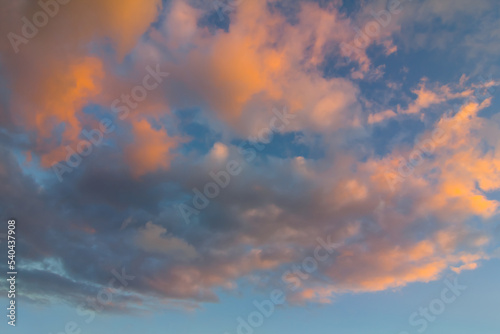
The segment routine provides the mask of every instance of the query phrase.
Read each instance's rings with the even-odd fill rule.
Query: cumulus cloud
[[[128,293],[118,297],[118,311],[169,306],[192,309],[204,302],[217,302],[219,289],[236,290],[240,282],[267,282],[268,286],[287,286],[280,275],[315,252],[318,237],[328,237],[336,252],[289,296],[290,303],[331,302],[337,294],[401,288],[411,283],[434,281],[449,271],[473,270],[493,254],[496,240],[489,236],[495,227],[486,223],[498,216],[499,201],[490,194],[500,189],[499,118],[486,119],[483,114],[493,105],[494,98],[474,99],[475,91],[498,87],[495,80],[475,85],[464,76],[455,83],[442,83],[420,77],[414,83],[395,82],[400,99],[375,103],[366,88],[377,85],[391,64],[379,65],[380,57],[394,57],[403,50],[395,37],[409,16],[422,23],[427,12],[449,21],[465,11],[477,15],[490,8],[485,0],[474,11],[466,1],[459,1],[454,12],[444,12],[440,3],[411,4],[347,61],[340,45],[356,40],[355,26],[363,27],[379,4],[376,0],[349,16],[334,2],[324,6],[312,1],[296,2],[295,17],[289,17],[264,0],[244,1],[228,14],[229,28],[221,28],[209,19],[214,12],[193,1],[150,1],[108,1],[72,2],[61,8],[57,17],[15,55],[4,39],[0,61],[7,80],[1,85],[0,180],[0,214],[20,219],[20,236],[25,242],[21,257],[27,261],[26,284],[21,293],[32,301],[66,299],[76,304],[107,284],[111,270],[124,267],[136,278]],[[102,118],[112,118],[116,130],[60,183],[50,169],[51,163],[67,159],[66,147],[80,142],[82,129],[94,128]],[[187,226],[176,208],[179,203],[192,203],[193,189],[202,189],[231,159],[239,163],[243,169]],[[113,101],[128,94],[143,81],[148,64],[169,72],[169,77],[122,118],[112,111]],[[17,18],[38,11],[37,5],[21,2],[2,12],[2,32],[19,29]],[[252,141],[283,107],[294,118],[275,133],[268,144]],[[391,134],[387,120],[403,128]],[[46,258],[55,259],[58,268],[46,264]],[[385,136],[390,137],[384,147],[378,147]],[[402,126],[410,122],[412,133]]]
[[[160,226],[156,225],[151,222],[147,222],[144,229],[140,230],[136,239],[136,245],[140,248],[148,252],[158,253],[189,260],[198,257],[194,247],[188,244],[183,240],[167,234],[167,230]]]

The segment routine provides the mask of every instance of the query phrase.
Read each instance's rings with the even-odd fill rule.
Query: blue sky
[[[396,333],[497,333],[500,328],[495,314],[499,298],[495,280],[498,275],[500,187],[500,63],[500,7],[496,0],[422,0],[404,1],[290,0],[220,1],[174,0],[61,2],[50,0],[39,3],[6,3],[1,5],[0,80],[0,219],[17,221],[17,329],[2,321],[2,331],[24,333],[208,333]],[[256,313],[255,300],[276,310],[259,325],[252,325],[266,310]],[[286,301],[273,305],[272,291],[286,291]],[[7,305],[5,281],[0,284],[0,303]],[[458,282],[468,288],[456,294],[449,285]],[[0,238],[2,253],[7,254],[7,243]],[[0,267],[6,273],[6,257]]]
[[[438,298],[444,286],[443,280],[426,284],[418,284],[395,291],[389,291],[370,294],[353,294],[340,297],[335,303],[325,306],[310,306],[303,308],[288,307],[277,310],[256,332],[267,334],[283,331],[291,333],[302,333],[307,330],[316,333],[338,332],[347,333],[372,333],[376,334],[408,332],[417,333],[418,327],[412,327],[408,321],[409,316],[420,308],[428,305],[433,299]],[[77,315],[73,307],[63,306],[37,306],[25,302],[21,303],[20,319],[29,319],[29,321],[20,321],[17,331],[29,333],[35,330],[42,332],[58,334],[68,322],[74,321],[84,333],[102,334],[111,332],[136,333],[147,329],[152,334],[170,332],[203,333],[209,328],[212,333],[236,333],[237,318],[247,316],[255,310],[252,305],[253,301],[267,298],[266,294],[255,294],[250,291],[243,291],[241,296],[226,295],[222,304],[205,305],[202,309],[194,312],[164,311],[139,317],[98,314],[95,319],[89,323],[84,322],[88,318]],[[495,311],[497,309],[499,296],[495,278],[498,274],[498,260],[488,263],[474,273],[470,272],[460,276],[459,283],[467,286],[467,290],[434,321],[429,323],[426,333],[436,334],[451,331],[460,334],[466,334],[472,331],[487,334],[494,334],[499,329]],[[9,328],[3,323],[2,328]]]

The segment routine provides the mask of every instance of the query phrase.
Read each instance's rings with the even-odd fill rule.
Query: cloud
[[[139,230],[136,240],[136,245],[140,248],[148,252],[156,253],[176,257],[181,259],[190,260],[196,258],[198,255],[194,247],[188,244],[183,240],[167,234],[167,230],[160,226],[156,225],[151,222],[147,222],[144,229]]]
[[[449,21],[469,11],[475,16],[489,8],[484,0],[476,10],[462,0],[451,13],[435,1],[410,6],[347,63],[340,46],[356,39],[355,25],[362,26],[371,20],[369,5],[350,16],[333,3],[322,7],[315,2],[297,2],[293,18],[270,6],[268,0],[244,1],[229,14],[229,28],[221,29],[207,19],[214,11],[187,1],[171,1],[163,8],[158,0],[142,2],[91,1],[85,4],[72,2],[15,56],[10,52],[0,59],[7,78],[0,88],[3,114],[0,135],[0,201],[3,215],[14,215],[22,222],[20,257],[29,262],[23,294],[33,302],[65,299],[75,304],[104,287],[113,268],[123,267],[138,278],[117,301],[119,311],[165,307],[197,308],[199,303],[218,301],[220,289],[237,290],[240,284],[283,288],[282,273],[315,253],[318,237],[328,238],[337,252],[288,298],[293,303],[315,302],[328,303],[343,293],[380,291],[438,279],[449,271],[472,270],[491,257],[495,241],[488,236],[493,228],[487,222],[498,217],[499,202],[492,194],[500,188],[499,121],[483,115],[494,106],[493,97],[470,99],[476,91],[497,86],[495,79],[476,86],[465,76],[456,84],[421,78],[409,83],[393,74],[394,68],[382,61],[407,52],[395,36],[408,17],[417,17],[409,23],[427,22],[424,13]],[[66,159],[65,145],[75,146],[82,129],[93,128],[103,116],[115,120],[116,129],[94,153],[60,183],[49,169],[52,162]],[[230,160],[238,161],[244,170],[187,226],[175,206],[180,203],[191,203],[194,189],[213,181],[209,175]],[[123,119],[112,112],[111,104],[143,81],[146,66],[156,64],[171,75]],[[287,110],[295,117],[261,149],[248,139],[269,128],[276,111]],[[2,22],[2,33],[17,28],[17,16],[33,13],[37,5],[15,4]],[[393,190],[387,183],[386,173],[398,173],[403,161],[408,171],[408,161],[420,161],[407,175],[398,177]],[[391,90],[389,98],[378,99],[380,79],[387,76],[400,95]],[[428,138],[434,138],[432,152],[416,152]],[[59,263],[56,269],[45,262],[47,257]],[[2,43],[2,51],[11,47]],[[389,144],[378,147],[385,139]]]
[[[370,114],[368,119],[368,123],[371,124],[379,123],[391,118],[395,117],[397,115],[394,111],[390,110],[385,110],[385,111],[378,113],[374,114]]]
[[[317,68],[325,59],[326,55],[339,47],[340,42],[350,38],[352,34],[346,19],[334,7],[327,10],[321,9],[317,4],[303,3],[298,17],[299,25],[291,25],[281,13],[270,11],[265,1],[242,2],[231,15],[231,28],[229,32],[218,30],[212,33],[204,28],[194,29],[194,22],[200,15],[199,11],[189,7],[185,3],[177,1],[172,4],[162,30],[152,33],[157,41],[171,48],[171,55],[165,60],[175,82],[191,93],[181,100],[182,95],[169,93],[170,101],[173,105],[197,107],[200,99],[223,121],[231,125],[238,134],[245,136],[254,135],[269,122],[269,111],[279,105],[286,105],[292,113],[300,114],[314,131],[321,127],[323,131],[340,125],[349,126],[355,122],[357,107],[357,87],[349,81],[341,78],[325,80]],[[185,29],[186,39],[182,39],[185,46],[179,49],[170,46],[179,42],[177,35]],[[182,17],[181,28],[171,26]],[[327,119],[326,125],[320,118]],[[344,119],[349,114],[350,120]]]
[[[132,172],[136,177],[147,173],[156,171],[159,169],[168,169],[174,156],[173,149],[177,147],[178,142],[175,138],[169,137],[164,129],[155,130],[149,122],[145,119],[132,122],[132,133],[134,137],[133,143],[129,144],[125,150],[125,155]]]

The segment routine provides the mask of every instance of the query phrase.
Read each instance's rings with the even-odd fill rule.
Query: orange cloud
[[[73,143],[77,140],[82,127],[78,118],[78,115],[86,104],[94,97],[102,91],[101,82],[104,75],[102,63],[98,58],[92,57],[87,57],[72,64],[67,68],[61,68],[51,77],[46,78],[37,92],[38,95],[36,99],[39,104],[36,108],[36,112],[35,117],[30,117],[31,109],[24,116],[28,122],[26,124],[29,129],[36,129],[39,134],[39,141],[41,145],[44,140],[52,137],[54,128],[62,123],[64,124],[64,130],[62,134],[62,140],[64,144]],[[41,159],[41,163],[43,167],[49,167],[55,162],[64,160],[66,153],[62,146],[42,154]]]
[[[394,117],[398,115],[393,111],[391,110],[385,110],[385,111],[378,113],[369,115],[368,122],[369,124],[373,124],[378,123],[383,121]]]
[[[99,95],[105,93],[103,83],[109,74],[104,71],[103,59],[95,51],[91,57],[89,49],[99,50],[98,46],[109,43],[114,47],[120,60],[135,46],[140,37],[157,17],[161,4],[161,0],[149,0],[141,2],[130,0],[123,1],[111,0],[90,0],[85,2],[73,1],[59,7],[57,13],[46,26],[40,28],[38,33],[28,43],[20,45],[17,55],[7,39],[1,41],[2,60],[12,84],[12,92],[11,107],[13,118],[17,125],[24,126],[27,130],[39,133],[36,144],[36,151],[41,157],[42,167],[49,167],[53,163],[64,159],[66,155],[63,146],[76,140],[82,128],[82,108],[89,103],[97,101]],[[24,16],[30,18],[41,9],[37,2],[24,2],[14,5],[3,2],[0,6],[2,18],[2,31],[6,36],[7,32],[21,33],[20,18]],[[64,122],[61,144],[56,141],[53,131]]]
[[[144,174],[162,169],[168,169],[174,157],[174,153],[170,151],[178,146],[178,140],[173,137],[169,137],[164,129],[155,130],[147,120],[142,119],[137,121],[132,122],[133,129],[132,131],[134,138],[133,143],[128,146],[125,151],[127,162],[135,176],[139,176]]]
[[[323,9],[316,4],[302,4],[302,9],[298,16],[299,23],[293,26],[279,13],[270,11],[266,1],[256,0],[241,3],[231,17],[231,29],[227,32],[219,30],[212,34],[201,28],[195,30],[194,23],[199,15],[198,11],[188,7],[185,3],[175,2],[170,10],[167,22],[179,22],[181,28],[175,29],[168,23],[161,34],[154,34],[157,41],[169,47],[179,44],[180,34],[188,39],[181,49],[171,50],[174,60],[170,67],[176,81],[181,81],[187,88],[192,90],[224,121],[230,124],[243,136],[252,135],[269,124],[269,111],[278,106],[286,105],[291,113],[300,114],[302,127],[323,131],[352,126],[358,122],[360,108],[357,104],[358,89],[348,80],[337,78],[325,79],[317,68],[327,53],[335,49],[334,45],[350,37],[352,33],[347,21],[335,8]],[[291,131],[300,128],[298,124],[287,129]],[[176,95],[171,100],[179,99]]]

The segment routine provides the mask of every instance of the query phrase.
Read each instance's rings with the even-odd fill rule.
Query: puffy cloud
[[[220,119],[229,124],[242,136],[254,135],[269,123],[269,110],[285,104],[292,113],[300,114],[312,130],[326,131],[339,126],[352,126],[360,110],[357,100],[358,89],[348,80],[340,78],[325,80],[318,68],[328,53],[337,52],[341,42],[351,38],[353,34],[346,19],[333,7],[327,10],[321,9],[317,4],[303,3],[298,17],[299,25],[292,25],[282,14],[269,10],[266,1],[259,0],[240,4],[231,16],[231,27],[229,32],[218,30],[210,34],[206,28],[194,29],[194,23],[200,16],[199,10],[191,8],[182,1],[177,1],[172,4],[162,30],[151,34],[157,42],[169,47],[171,54],[165,61],[172,74],[172,80],[182,82],[183,88],[191,90],[192,94],[186,97],[189,101],[181,100],[178,94],[169,93],[171,104],[176,105],[195,107],[199,99],[205,102]],[[182,30],[184,48],[173,48],[178,42]],[[182,29],[175,24],[179,19]],[[193,95],[199,98],[193,100]]]
[[[167,230],[160,226],[156,225],[151,222],[147,222],[144,229],[140,229],[136,239],[136,243],[138,247],[148,252],[156,253],[188,260],[196,258],[198,256],[194,247],[188,244],[183,240],[167,234]]]
[[[37,138],[32,144],[32,152],[39,156],[42,167],[47,168],[56,162],[65,160],[68,153],[64,146],[69,145],[74,149],[79,141],[79,136],[84,127],[94,127],[96,122],[84,112],[84,108],[101,101],[101,97],[113,79],[104,58],[109,58],[102,52],[95,52],[107,42],[115,48],[119,61],[130,51],[157,16],[161,4],[160,0],[154,0],[139,4],[133,1],[120,2],[110,1],[91,1],[84,4],[76,1],[61,5],[57,1],[49,2],[49,9],[42,9],[40,2],[30,2],[24,1],[14,4],[2,3],[2,33],[6,35],[9,31],[24,37],[25,31],[23,17],[33,24],[33,17],[47,10],[51,11],[48,24],[35,28],[35,33],[26,42],[14,48],[8,39],[2,40],[0,46],[3,56],[1,62],[11,89],[11,96],[8,102],[8,109],[12,115],[10,127],[19,131],[26,131]]]
[[[156,130],[145,118],[132,123],[133,142],[125,148],[125,156],[134,176],[138,176],[161,169],[168,169],[174,156],[173,149],[177,147],[178,142],[175,138],[169,137],[164,129]]]
[[[374,111],[365,90],[383,75],[384,64],[374,69],[366,49],[374,45],[384,47],[383,56],[393,56],[400,47],[390,38],[408,14],[394,17],[390,26],[352,56],[356,64],[346,64],[341,46],[357,38],[353,25],[363,26],[370,18],[371,5],[350,18],[335,6],[301,1],[294,20],[271,8],[267,0],[244,1],[230,14],[228,30],[200,24],[201,20],[213,14],[186,1],[171,1],[159,16],[160,0],[141,2],[92,1],[85,4],[72,2],[16,56],[9,54],[1,60],[7,76],[9,118],[0,137],[1,213],[19,212],[27,247],[21,256],[30,263],[26,275],[28,284],[22,293],[32,300],[67,299],[75,303],[94,293],[96,282],[107,281],[111,269],[120,264],[137,277],[128,294],[119,297],[119,309],[171,306],[193,308],[199,303],[218,301],[217,289],[236,289],[240,280],[283,286],[282,274],[293,264],[300,264],[316,251],[318,237],[327,238],[335,251],[288,299],[293,302],[330,302],[337,294],[399,288],[414,282],[429,282],[450,271],[472,270],[489,257],[493,242],[486,224],[468,225],[471,218],[485,222],[497,216],[499,202],[489,194],[500,189],[498,121],[484,119],[480,114],[492,106],[492,99],[468,99],[477,90],[496,86],[494,79],[476,88],[463,76],[458,84],[441,85],[424,78],[411,92],[415,95]],[[93,127],[102,114],[117,120],[115,134],[61,184],[45,170],[54,161],[65,160],[65,145],[74,145],[84,127]],[[398,175],[402,157],[414,162],[421,142],[403,141],[396,133],[386,152],[378,153],[375,141],[381,139],[363,124],[383,127],[386,120],[421,122],[430,130],[419,131],[422,140],[432,138],[432,151],[404,176]],[[201,189],[212,180],[210,174],[231,159],[239,162],[243,171],[199,212],[190,226],[185,224],[175,205],[192,202],[193,189]],[[111,112],[112,101],[142,82],[146,66],[154,64],[170,73],[169,78],[148,94],[148,98],[122,118]],[[264,146],[251,140],[243,151],[239,146],[241,138],[253,138],[270,125],[281,105],[294,116],[275,136],[275,141]],[[31,14],[37,7],[23,2],[12,6],[16,15]],[[15,28],[18,22],[4,14],[2,31]],[[422,6],[450,20],[438,3]],[[329,62],[338,73],[327,76],[321,67]],[[324,152],[314,155],[314,141],[320,142]],[[460,100],[460,108],[450,112],[447,106]],[[396,172],[392,190],[386,176]],[[20,156],[27,151],[34,158],[24,161]],[[44,258],[56,259],[58,266],[49,265]],[[20,210],[18,203],[29,203],[28,209]],[[469,8],[462,0],[457,8]],[[339,75],[345,65],[349,74]],[[53,282],[62,286],[59,294]]]
[[[397,115],[394,111],[390,110],[385,110],[385,111],[378,113],[369,115],[368,122],[369,124],[373,124],[381,122],[387,119],[389,119],[394,117]]]

